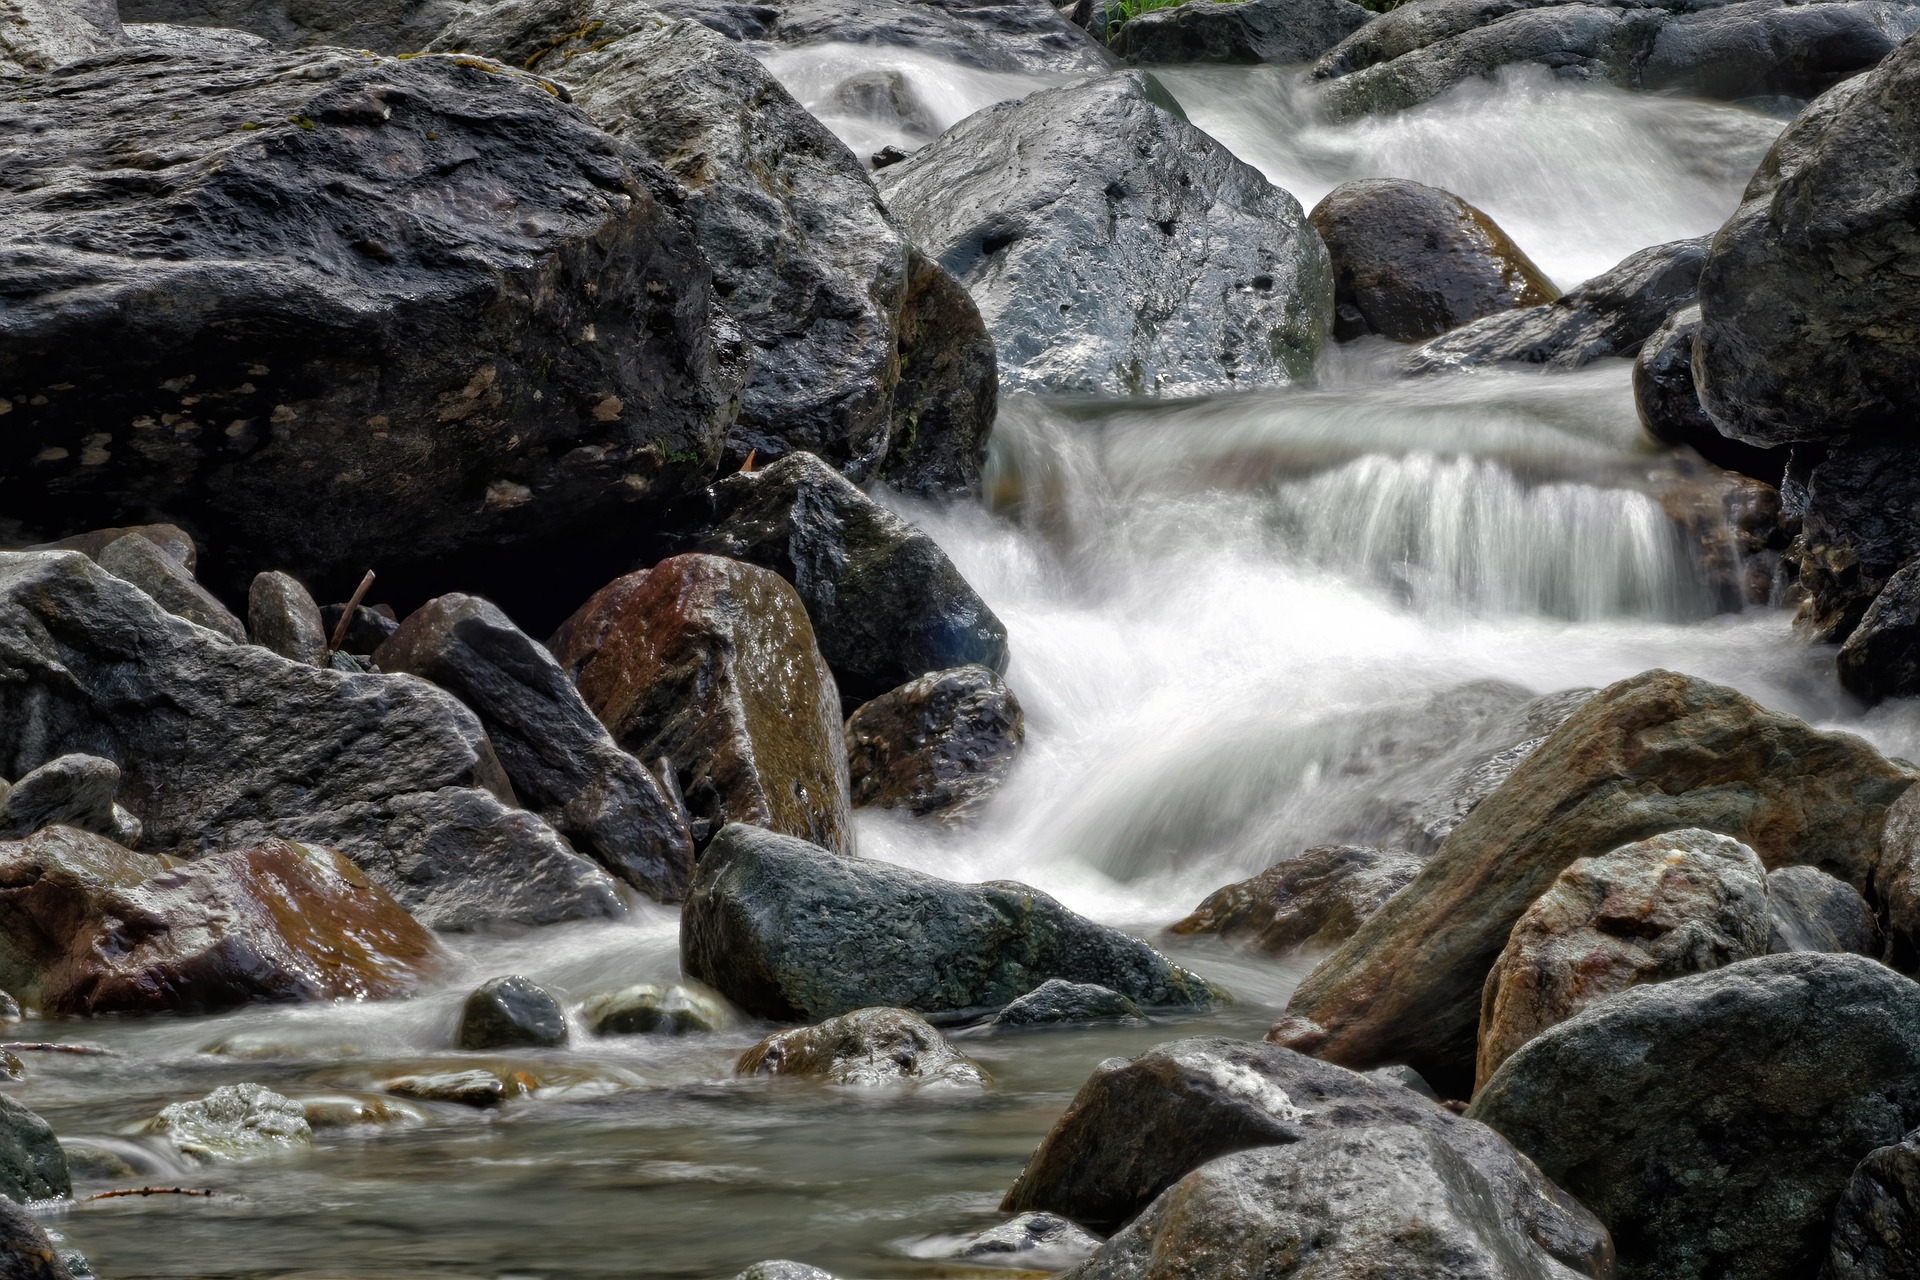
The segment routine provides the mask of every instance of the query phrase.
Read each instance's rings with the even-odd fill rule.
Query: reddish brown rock
[[[65,826],[50,826],[19,840],[0,842],[0,987],[31,1006],[41,1004],[41,986],[48,969],[59,964],[76,939],[91,937],[103,924],[105,899],[114,891],[133,890],[149,877],[180,865],[175,858],[133,852],[104,836]]]
[[[1214,934],[1277,956],[1310,947],[1331,947],[1345,940],[1391,896],[1407,885],[1419,871],[1422,862],[1411,854],[1362,846],[1330,845],[1309,849],[1246,880],[1225,886],[1207,897],[1192,913],[1170,926],[1168,932],[1177,935]]]
[[[727,822],[748,823],[846,853],[852,852],[845,741],[835,680],[819,652],[802,602],[788,582],[769,570],[712,555],[688,553],[622,578],[595,594],[556,634],[549,647],[573,676],[584,699],[622,748],[641,760],[669,759],[675,767],[690,811],[716,828]]]

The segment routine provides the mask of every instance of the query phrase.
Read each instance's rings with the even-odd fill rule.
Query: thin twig
[[[336,625],[329,644],[329,652],[336,652],[340,650],[344,642],[348,629],[356,611],[369,590],[375,578],[374,571],[368,570],[353,593]]]
[[[137,1196],[144,1197],[156,1195],[177,1195],[204,1198],[212,1198],[217,1194],[214,1190],[177,1187],[145,1187],[113,1190],[98,1193],[81,1198],[77,1203],[84,1203],[114,1198]]]
[[[114,1051],[99,1045],[82,1042],[0,1042],[0,1051],[17,1053],[28,1052],[42,1052],[89,1056],[115,1056]]]

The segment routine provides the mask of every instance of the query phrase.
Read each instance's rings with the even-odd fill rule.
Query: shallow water
[[[1495,678],[1541,692],[1606,683],[1657,664],[1731,683],[1773,707],[1866,732],[1887,750],[1910,754],[1920,739],[1913,713],[1892,707],[1864,719],[1778,609],[1715,616],[1700,570],[1658,513],[1657,479],[1692,465],[1646,443],[1634,419],[1623,361],[1564,376],[1495,373],[1414,383],[1387,380],[1378,347],[1330,353],[1312,388],[1169,405],[1005,405],[988,484],[993,509],[901,507],[937,537],[1006,623],[1030,737],[1021,766],[978,824],[957,833],[871,813],[858,818],[862,852],[960,879],[1019,877],[1096,917],[1151,934],[1219,885],[1362,822],[1399,765],[1358,781],[1339,764],[1384,738],[1416,736],[1435,693]],[[321,1132],[313,1152],[241,1167],[181,1168],[129,1133],[166,1103],[248,1079],[296,1096],[377,1090],[383,1078],[473,1059],[446,1051],[461,995],[481,978],[523,972],[571,997],[678,974],[674,913],[643,904],[626,921],[453,942],[462,968],[429,996],[398,1004],[250,1010],[218,1018],[24,1025],[16,1037],[94,1041],[113,1056],[27,1055],[28,1078],[11,1089],[67,1135],[108,1137],[143,1165],[137,1177],[79,1182],[77,1194],[136,1185],[214,1187],[216,1199],[122,1198],[79,1205],[53,1223],[107,1277],[726,1277],[761,1257],[795,1257],[850,1277],[922,1277],[963,1271],[938,1259],[949,1237],[986,1226],[1023,1160],[1095,1063],[1185,1033],[1262,1034],[1313,957],[1272,962],[1201,944],[1172,949],[1239,997],[1220,1013],[1129,1029],[957,1037],[995,1078],[989,1092],[858,1092],[729,1077],[732,1061],[765,1027],[681,1040],[613,1039],[506,1059],[548,1086],[493,1113],[427,1106],[421,1126]],[[1726,108],[1522,80],[1474,88],[1393,119],[1336,127],[1313,122],[1290,72],[1216,69],[1164,73],[1194,118],[1309,203],[1344,177],[1403,173],[1479,201],[1558,279],[1571,283],[1642,245],[1708,230],[1725,215],[1775,122]],[[1039,81],[966,72],[897,54],[832,49],[775,61],[776,70],[860,148],[908,138],[897,118],[858,111],[836,86],[879,65],[913,90],[929,129]]]

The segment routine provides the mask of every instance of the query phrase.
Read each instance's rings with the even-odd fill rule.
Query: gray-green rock
[[[141,589],[171,614],[206,627],[238,643],[247,643],[246,628],[221,601],[199,584],[187,568],[144,536],[130,534],[109,544],[95,559],[104,570]]]
[[[1140,1008],[1133,1000],[1103,986],[1051,979],[1003,1008],[989,1024],[999,1028],[1013,1028],[1113,1021],[1137,1022],[1144,1020]]]
[[[0,1094],[0,1195],[19,1202],[50,1198],[66,1198],[70,1193],[70,1180],[66,1156],[49,1125],[37,1114],[4,1094]]]
[[[247,625],[252,641],[290,660],[317,666],[325,666],[329,641],[319,607],[304,585],[290,575],[277,571],[266,571],[256,575],[249,589]]]
[[[16,782],[0,800],[0,840],[26,837],[48,826],[62,825],[107,836],[124,845],[136,844],[142,832],[142,823],[114,802],[121,780],[121,770],[113,761],[82,753],[65,754],[37,767]]]
[[[147,1131],[163,1136],[183,1155],[206,1164],[252,1160],[311,1146],[312,1134],[301,1105],[256,1083],[222,1086],[202,1100],[170,1104],[147,1127]]]
[[[744,1076],[787,1076],[812,1079],[840,1085],[931,1084],[979,1088],[989,1083],[985,1072],[953,1047],[925,1020],[905,1009],[870,1008],[826,1020],[816,1025],[775,1033],[749,1049],[737,1063],[737,1073]]]
[[[492,979],[471,993],[464,1005],[455,1038],[456,1048],[478,1050],[518,1046],[554,1047],[566,1043],[568,1034],[564,1013],[555,997],[526,977],[515,975]]]

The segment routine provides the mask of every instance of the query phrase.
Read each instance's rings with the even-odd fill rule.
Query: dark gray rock
[[[1219,996],[1210,983],[1172,964],[1143,942],[1075,915],[1044,894],[1014,882],[957,884],[888,864],[838,856],[800,840],[732,823],[705,850],[680,923],[682,968],[749,1013],[781,1021],[814,1020],[877,1005],[940,1014],[1004,1006],[1052,977],[1107,986],[1145,1006],[1205,1008]]]
[[[189,571],[145,537],[133,535],[114,540],[94,559],[108,572],[140,588],[169,612],[223,635],[239,644],[248,642],[245,626],[219,600],[199,584]]]
[[[1484,1179],[1487,1210],[1519,1238],[1577,1273],[1604,1277],[1612,1253],[1606,1231],[1577,1202],[1557,1189],[1488,1128],[1458,1117],[1401,1085],[1382,1083],[1276,1046],[1215,1037],[1196,1037],[1163,1044],[1131,1060],[1113,1059],[1098,1067],[1028,1163],[1001,1206],[1003,1211],[1047,1210],[1103,1232],[1119,1228],[1185,1176],[1222,1156],[1261,1147],[1283,1147],[1392,1125],[1428,1135]],[[1537,1274],[1560,1274],[1536,1261]]]
[[[1073,83],[975,113],[914,155],[875,176],[883,195],[912,238],[968,287],[997,346],[1002,391],[1116,395],[1176,395],[1285,384],[1305,376],[1326,334],[1331,312],[1331,278],[1324,247],[1293,199],[1188,122],[1162,85],[1137,70]]]
[[[252,641],[289,660],[324,667],[329,641],[320,609],[304,586],[290,575],[275,570],[257,574],[249,588],[247,625]]]
[[[781,3],[759,3],[754,0],[665,0],[656,6],[670,15],[696,20],[732,39],[754,43],[795,46],[840,43],[910,49],[940,59],[992,71],[1067,74],[1106,70],[1113,63],[1103,46],[1053,8],[1049,0],[787,0]]]
[[[455,1047],[465,1050],[484,1050],[520,1046],[553,1047],[567,1043],[568,1029],[564,1013],[555,997],[524,976],[513,975],[490,980],[471,993],[464,1004],[455,1037]]]
[[[666,175],[593,125],[546,80],[463,56],[375,59],[342,51],[200,58],[133,46],[0,97],[0,266],[11,300],[0,320],[0,396],[12,405],[0,451],[0,512],[43,538],[116,522],[132,511],[168,510],[222,551],[221,589],[241,589],[262,569],[290,571],[324,593],[347,592],[373,562],[384,575],[431,574],[457,552],[476,588],[524,578],[501,553],[549,554],[563,564],[595,550],[661,501],[706,483],[719,457],[744,367],[737,328],[714,301],[710,269],[675,212]],[[163,184],[119,182],[130,156],[169,175]]]
[[[1848,635],[1837,656],[1836,666],[1841,684],[1856,695],[1873,702],[1889,697],[1908,697],[1920,692],[1920,562],[1913,562],[1891,576],[1868,605],[1857,626]]]
[[[989,1025],[1004,1029],[1113,1021],[1136,1022],[1144,1020],[1139,1006],[1126,996],[1102,986],[1051,979],[1012,1002],[994,1016]]]
[[[980,1088],[988,1083],[985,1071],[951,1046],[932,1025],[907,1009],[869,1008],[828,1019],[815,1025],[774,1033],[747,1050],[737,1063],[736,1074],[748,1076],[784,1076],[812,1079],[840,1085],[867,1086],[891,1084],[938,1085]]]
[[[16,839],[48,826],[65,825],[105,835],[126,846],[137,843],[142,831],[141,823],[114,802],[121,782],[121,770],[113,761],[85,754],[66,754],[39,766],[14,783],[0,803],[0,839]]]
[[[893,434],[876,478],[895,490],[921,497],[978,492],[998,403],[998,363],[994,345],[972,297],[952,274],[917,248],[909,252],[907,292],[900,313],[901,378],[893,399]]]
[[[817,457],[803,453],[789,455],[763,469],[729,476],[708,490],[697,512],[698,528],[688,539],[692,548],[769,568],[792,584],[806,608],[820,650],[845,701],[863,702],[928,673],[975,663],[1002,672],[1008,661],[1006,629],[930,537],[879,505]]]
[[[193,539],[183,530],[171,523],[149,524],[91,530],[54,541],[19,548],[23,550],[76,550],[97,562],[102,552],[114,542],[127,535],[134,534],[147,538],[190,573],[197,573],[198,553]]]
[[[346,603],[325,605],[320,612],[323,629],[330,643],[335,635],[340,635],[340,651],[368,658],[399,629],[399,621],[389,606],[355,606],[344,630],[340,629],[341,620],[347,613]]]
[[[1844,643],[1861,623],[1870,606],[1902,568],[1920,557],[1920,448],[1883,437],[1860,436],[1823,444],[1803,444],[1793,447],[1781,489],[1783,521],[1799,528],[1786,554],[1804,594],[1795,623],[1814,640]],[[1904,591],[1893,596],[1878,624],[1897,631]]]
[[[855,807],[902,808],[918,815],[960,820],[979,810],[1007,779],[1024,741],[1024,712],[1009,688],[991,668],[974,665],[923,675],[858,707],[846,724],[851,796]]]
[[[575,847],[628,883],[664,902],[679,901],[693,873],[693,846],[686,813],[639,761],[618,748],[552,654],[517,628],[497,607],[476,597],[452,594],[436,598],[415,611],[373,654],[381,672],[414,674],[447,690],[475,712],[519,800],[538,812]]]
[[[1546,305],[1497,313],[1422,344],[1403,357],[1402,367],[1412,373],[1431,373],[1503,363],[1537,365],[1552,369],[1576,369],[1606,356],[1632,356],[1677,310],[1692,304],[1707,246],[1706,238],[1673,242],[1638,251],[1607,272],[1588,281]]]
[[[1881,932],[1874,913],[1861,894],[1851,886],[1813,867],[1792,865],[1769,873],[1766,880],[1771,926],[1770,951],[1777,954],[1797,951],[1847,952],[1878,958],[1882,946]]]
[[[1857,1166],[1834,1213],[1831,1238],[1819,1280],[1912,1280],[1920,1275],[1920,1131],[1872,1152]]]
[[[1363,1073],[1367,1078],[1398,1085],[1436,1102],[1440,1101],[1437,1094],[1423,1077],[1412,1068],[1402,1065],[1389,1065],[1370,1069]]]
[[[1905,443],[1920,417],[1920,297],[1904,283],[1920,269],[1914,205],[1920,194],[1920,41],[1908,39],[1872,70],[1810,105],[1780,136],[1745,191],[1742,205],[1714,238],[1700,284],[1703,318],[1694,355],[1701,401],[1725,433],[1762,445],[1801,440],[1833,440],[1857,432],[1886,432]],[[1915,25],[1920,25],[1920,6],[1902,9]]]
[[[58,1249],[33,1215],[11,1200],[0,1196],[0,1280],[75,1280],[76,1270],[69,1264],[78,1258]],[[80,1275],[91,1277],[91,1272],[83,1265],[78,1270]]]
[[[1699,402],[1692,367],[1695,339],[1701,323],[1698,303],[1678,309],[1644,341],[1634,363],[1633,380],[1635,404],[1641,423],[1651,437],[1667,444],[1687,446],[1714,464],[1777,486],[1786,468],[1788,451],[1783,447],[1760,447],[1722,435]]]
[[[273,47],[271,41],[254,33],[228,28],[184,25],[168,23],[131,23],[123,28],[128,43],[159,48],[171,53],[211,56],[247,56],[265,52]]]
[[[982,1231],[962,1243],[951,1255],[954,1259],[1030,1271],[1054,1271],[1066,1269],[1086,1259],[1100,1248],[1101,1240],[1068,1220],[1049,1213],[1025,1213]]]
[[[283,48],[328,45],[386,53],[408,53],[425,49],[432,36],[465,8],[463,0],[120,0],[121,16],[129,23],[167,23],[233,29],[254,33]]]
[[[37,1114],[4,1094],[0,1094],[0,1195],[16,1202],[52,1198],[67,1198],[71,1193],[67,1161],[51,1127]]]
[[[0,12],[0,76],[17,76],[43,73],[61,65],[113,47],[123,41],[121,25],[113,0],[10,0],[5,10]]]
[[[477,719],[450,696],[413,677],[345,675],[287,661],[255,645],[236,645],[163,612],[149,597],[72,553],[0,554],[0,773],[23,771],[58,753],[85,752],[119,762],[125,803],[144,822],[147,847],[191,854],[250,845],[274,835],[338,848],[427,925],[462,928],[491,921],[545,922],[620,912],[612,881],[531,814],[511,810],[497,796],[510,794]]]
[[[1857,1164],[1875,1149],[1898,1141],[1920,1121],[1920,986],[1871,960],[1851,955],[1799,953],[1750,960],[1709,973],[1623,992],[1554,1027],[1507,1059],[1466,1113],[1497,1130],[1615,1231],[1620,1277],[1780,1279],[1814,1274],[1825,1252],[1828,1222]]]
[[[1389,898],[1412,881],[1422,866],[1420,858],[1400,851],[1348,845],[1328,845],[1308,849],[1246,881],[1230,884],[1208,896],[1194,911],[1169,927],[1169,933],[1184,936],[1210,934],[1272,954],[1285,955],[1306,948],[1330,948],[1344,941]]]
[[[1121,25],[1111,38],[1112,50],[1132,64],[1229,63],[1301,63],[1317,59],[1375,16],[1351,0],[1233,0],[1227,4],[1192,0],[1171,7],[1140,14]]]

